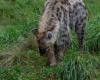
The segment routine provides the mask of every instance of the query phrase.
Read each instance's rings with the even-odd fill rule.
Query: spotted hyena
[[[70,47],[71,43],[70,28],[73,27],[74,27],[75,31],[77,35],[79,44],[79,48],[82,49],[83,47],[84,30],[84,28],[86,24],[87,11],[84,4],[82,0],[46,0],[45,5],[44,12],[42,16],[40,21],[38,30],[36,29],[33,29],[33,33],[36,33],[37,40],[40,53],[42,54],[46,53],[48,58],[48,60],[51,66],[53,66],[57,64],[57,60],[63,59],[62,58],[66,49]],[[36,31],[37,30],[37,33]]]

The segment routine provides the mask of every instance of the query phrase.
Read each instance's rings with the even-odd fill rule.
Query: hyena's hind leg
[[[86,24],[86,19],[82,18],[80,19],[78,19],[75,26],[75,31],[77,35],[79,48],[82,52],[83,51],[84,45],[83,46],[84,38],[84,31]]]
[[[46,51],[48,59],[50,66],[55,66],[57,63],[55,54],[54,49],[54,45],[49,45],[47,51]]]
[[[79,46],[80,50],[83,51],[83,47],[84,47],[83,43],[84,39],[84,30],[86,25],[86,21],[88,13],[84,4],[79,2],[74,5],[74,9],[75,23],[75,31],[77,34]]]

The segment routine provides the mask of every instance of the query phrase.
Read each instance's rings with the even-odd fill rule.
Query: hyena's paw
[[[55,56],[52,56],[49,60],[50,66],[56,66],[57,65],[57,61]]]
[[[50,66],[56,66],[58,64],[55,62],[51,63],[50,62]]]
[[[55,55],[54,51],[52,47],[50,47],[49,49],[48,47],[47,53],[48,61],[51,67],[52,66],[56,66],[57,64],[56,56]]]

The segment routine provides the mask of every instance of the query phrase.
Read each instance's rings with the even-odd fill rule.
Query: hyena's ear
[[[38,30],[38,28],[33,28],[32,31],[33,35],[37,36]]]

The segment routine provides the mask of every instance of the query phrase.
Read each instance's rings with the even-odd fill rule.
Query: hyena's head
[[[47,47],[45,39],[45,34],[47,33],[43,32],[39,32],[37,28],[34,28],[32,31],[33,35],[35,35],[37,40],[39,51],[41,56],[42,54],[42,56],[46,53]]]

